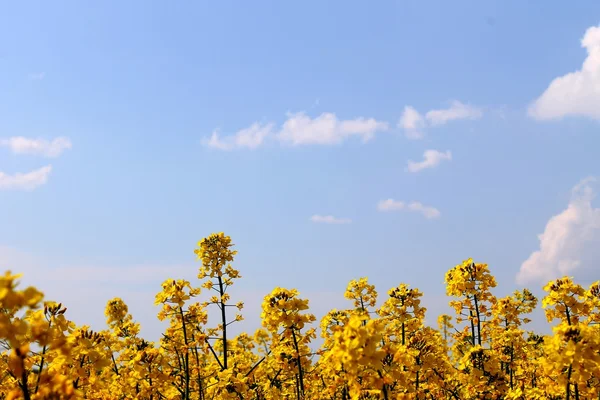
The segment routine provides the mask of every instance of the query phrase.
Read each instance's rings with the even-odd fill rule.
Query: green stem
[[[481,321],[480,314],[477,297],[478,296],[474,295],[474,302],[476,314],[477,322],[477,335],[478,343],[481,347],[482,342],[481,337]]]
[[[224,287],[222,277],[218,275],[218,282],[219,286],[221,313],[223,332],[223,354],[224,352],[223,359],[223,363],[222,368],[227,370],[228,366],[228,355],[227,332],[227,327],[225,305],[224,300]]]
[[[299,375],[299,382],[300,390],[303,397],[304,395],[304,380],[303,371],[301,363],[299,348],[297,338],[295,332],[295,327],[291,327],[293,340],[295,349],[296,351],[296,358],[298,367]]]
[[[190,400],[190,382],[189,359],[189,353],[187,336],[185,318],[182,307],[179,307],[179,310],[182,321],[182,326],[185,348],[185,359],[184,363],[185,375],[185,387],[184,400]]]
[[[33,393],[37,393],[40,381],[42,374],[44,364],[44,360],[47,349],[47,344],[44,344],[42,351],[40,363],[40,367],[37,378],[35,389]],[[51,317],[48,322],[48,331],[49,333],[51,327],[52,321]]]
[[[572,365],[570,365],[568,370],[566,388],[566,400],[570,400],[570,381],[572,373]]]

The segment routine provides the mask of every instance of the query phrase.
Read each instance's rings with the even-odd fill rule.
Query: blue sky
[[[104,302],[117,294],[125,299],[151,336],[159,329],[150,302],[166,277],[194,277],[198,267],[192,252],[198,239],[221,230],[233,237],[239,254],[235,264],[244,276],[232,297],[247,302],[245,329],[255,329],[261,298],[275,286],[296,287],[313,302],[316,313],[351,304],[342,299],[348,280],[367,275],[382,295],[402,281],[424,290],[431,321],[444,310],[444,272],[467,257],[489,264],[499,283],[498,296],[525,285],[538,292],[546,278],[568,273],[586,284],[600,277],[593,269],[600,241],[600,216],[593,177],[600,176],[600,2],[583,0],[574,3],[505,1],[301,2],[217,2],[161,4],[157,2],[3,2],[0,11],[0,268],[25,272],[24,282],[38,284],[49,296],[66,302],[75,320],[102,327]]]

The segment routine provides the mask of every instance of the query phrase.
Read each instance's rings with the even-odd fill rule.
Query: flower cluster
[[[108,300],[105,311],[106,329],[97,331],[69,320],[67,306],[47,300],[35,287],[19,288],[19,276],[8,272],[0,278],[0,399],[81,399],[282,400],[457,399],[568,400],[600,399],[600,281],[584,288],[567,276],[550,282],[544,288],[546,293],[541,302],[553,332],[544,336],[525,329],[539,300],[527,288],[498,299],[493,292],[497,284],[487,264],[466,260],[447,271],[445,279],[448,297],[456,315],[439,315],[437,330],[426,324],[426,310],[421,304],[422,292],[401,282],[389,290],[378,308],[377,290],[365,277],[349,282],[345,295],[349,307],[329,311],[317,325],[308,303],[296,289],[276,287],[262,302],[262,327],[253,333],[231,334],[228,326],[242,320],[243,302],[233,303],[228,290],[241,275],[232,266],[236,254],[230,237],[218,232],[200,241],[195,251],[201,264],[197,283],[179,279],[166,279],[154,301],[160,307],[157,318],[168,323],[158,343],[140,338],[140,327],[121,298]],[[314,341],[319,326],[322,340],[319,347]]]

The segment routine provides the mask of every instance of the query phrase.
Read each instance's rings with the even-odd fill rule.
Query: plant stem
[[[294,345],[296,352],[296,358],[298,367],[299,375],[299,381],[300,389],[302,396],[304,396],[304,392],[303,371],[301,363],[300,356],[299,348],[297,338],[295,332],[295,327],[291,327]]]
[[[223,344],[223,363],[222,368],[227,370],[228,366],[228,354],[227,335],[227,331],[226,314],[224,300],[224,287],[222,277],[218,276],[219,291],[220,295],[221,314],[223,334],[222,336]]]
[[[182,307],[179,307],[179,310],[182,321],[182,326],[185,348],[185,359],[184,363],[185,375],[185,385],[184,400],[190,400],[190,381],[189,358],[189,353],[187,336],[185,318]]]

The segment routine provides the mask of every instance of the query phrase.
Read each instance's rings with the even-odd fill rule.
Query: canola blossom
[[[8,272],[0,277],[0,399],[109,399],[256,400],[457,399],[567,400],[600,399],[600,281],[584,289],[567,276],[548,283],[541,303],[553,332],[545,336],[525,329],[539,300],[526,288],[500,299],[491,292],[497,284],[487,265],[468,259],[450,269],[445,276],[446,289],[454,315],[439,315],[437,329],[425,324],[426,309],[421,305],[422,292],[402,282],[388,290],[381,306],[377,309],[378,293],[365,277],[350,282],[344,295],[349,308],[331,310],[318,322],[310,311],[309,302],[297,290],[278,287],[264,297],[261,316],[262,326],[255,332],[232,336],[227,327],[242,320],[243,305],[228,289],[242,276],[232,265],[236,255],[231,238],[219,232],[200,241],[195,252],[200,263],[197,282],[167,278],[154,300],[159,307],[158,319],[169,323],[159,341],[153,343],[140,337],[140,327],[121,298],[109,299],[105,309],[106,329],[96,332],[69,319],[67,306],[45,300],[38,288],[18,286],[19,276]],[[317,350],[313,343],[319,333],[323,341]],[[217,321],[208,318],[210,309],[216,311]]]

